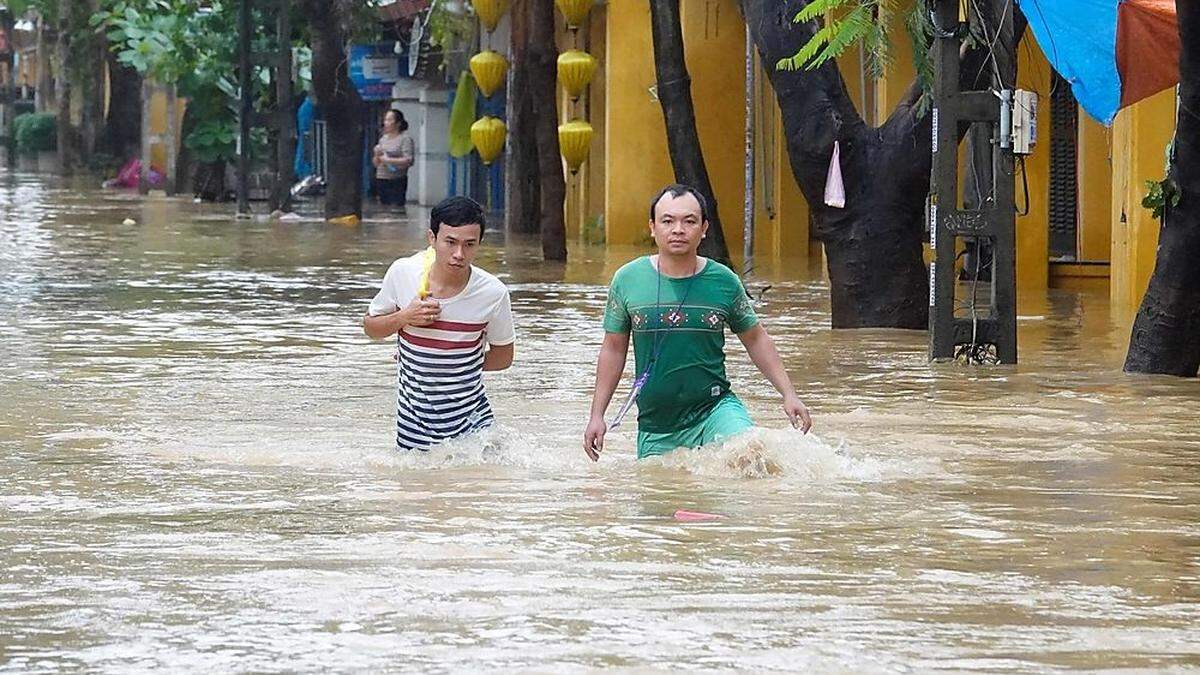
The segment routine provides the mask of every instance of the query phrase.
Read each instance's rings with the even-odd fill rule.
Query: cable
[[[1029,215],[1030,209],[1030,194],[1027,177],[1027,173],[1025,159],[1025,155],[1015,155],[1021,170],[1025,206],[1023,211],[1018,211],[1017,216],[1025,216]]]

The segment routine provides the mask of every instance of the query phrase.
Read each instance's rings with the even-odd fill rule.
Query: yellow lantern
[[[489,116],[484,116],[472,124],[470,131],[471,139],[484,163],[489,165],[498,157],[504,146],[507,132],[505,123],[500,119]]]
[[[489,32],[494,31],[501,17],[507,8],[508,0],[472,0],[472,5],[476,14],[485,27]]]
[[[564,16],[569,27],[573,29],[577,28],[582,25],[583,21],[587,18],[593,4],[594,0],[555,0],[555,3]]]
[[[573,120],[559,126],[558,130],[560,150],[572,174],[576,174],[580,166],[588,158],[593,131],[593,127],[587,122],[582,120]]]
[[[473,56],[469,61],[469,68],[474,77],[479,88],[485,97],[490,97],[502,86],[508,66],[507,60],[496,51],[486,50]]]
[[[557,66],[558,78],[572,99],[578,99],[590,82],[597,67],[597,60],[589,54],[579,50],[571,49],[560,54],[557,60]]]

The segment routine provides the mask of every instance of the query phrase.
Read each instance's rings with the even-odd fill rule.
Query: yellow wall
[[[1174,132],[1175,112],[1175,93],[1172,88],[1119,112],[1112,130],[1113,160],[1111,216],[1112,230],[1110,301],[1114,310],[1124,313],[1136,310],[1148,285],[1155,261],[1159,224],[1140,203],[1146,192],[1145,181],[1160,180],[1164,177],[1165,150]]]
[[[915,72],[911,43],[907,36],[904,20],[911,2],[907,2],[902,4],[903,9],[895,9],[890,18],[890,33],[892,37],[892,61],[884,76],[876,81],[873,92],[874,120],[869,116],[864,116],[869,123],[880,124],[887,120],[914,80]],[[857,83],[857,55],[852,69],[843,64],[842,69],[849,88],[852,81]],[[851,96],[858,100],[861,96],[856,88],[850,90]],[[861,103],[859,109],[863,110]]]
[[[1110,260],[1111,238],[1112,170],[1111,155],[1111,131],[1079,109],[1078,159],[1077,258],[1081,261],[1106,261]]]
[[[1027,35],[1018,49],[1018,88],[1036,92],[1038,97],[1038,112],[1037,116],[1038,140],[1034,150],[1024,161],[1030,201],[1029,214],[1016,218],[1016,277],[1018,293],[1024,294],[1047,290],[1049,282],[1049,208],[1050,104],[1050,67],[1031,35]],[[1024,187],[1018,164],[1015,175],[1015,195],[1018,210],[1024,207]]]
[[[647,242],[647,202],[656,190],[674,179],[667,149],[661,106],[648,90],[656,84],[648,4],[641,0],[612,0],[607,4],[605,40],[606,62],[604,124],[613,131],[604,142],[603,161],[607,167],[621,167],[621,171],[605,171],[602,179],[607,242],[617,245]],[[744,149],[745,29],[736,0],[693,0],[680,4],[685,51],[702,150],[717,201],[729,250],[736,262],[741,260],[743,235]],[[791,173],[781,119],[770,87],[760,87],[755,99],[759,108],[756,159],[756,256],[802,256],[808,254],[808,210]],[[764,182],[773,180],[773,219],[764,201]],[[769,134],[773,140],[769,149],[764,147],[764,137]]]
[[[607,137],[604,152],[604,165],[620,169],[605,172],[604,208],[607,243],[616,245],[641,243],[648,238],[646,203],[659,187],[671,182],[673,175],[667,150],[661,107],[649,91],[656,83],[650,25],[649,4],[643,0],[611,0],[607,5],[606,53],[610,56],[605,64],[607,89],[604,113],[606,128],[613,130]]]
[[[692,95],[695,102],[697,127],[708,173],[719,206],[724,234],[733,259],[741,260],[742,245],[744,188],[745,70],[745,26],[735,0],[692,0],[680,4],[687,68],[692,80]]]

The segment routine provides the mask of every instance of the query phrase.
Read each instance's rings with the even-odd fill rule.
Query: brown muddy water
[[[477,440],[417,457],[392,449],[394,367],[389,345],[364,338],[358,322],[390,260],[419,248],[423,223],[372,220],[360,227],[233,221],[228,208],[102,192],[27,175],[3,174],[0,191],[0,671],[135,671],[587,670],[912,671],[1186,670],[1200,668],[1200,389],[1196,382],[1125,376],[1120,370],[1128,328],[1109,313],[1104,292],[1053,292],[1022,304],[1020,366],[981,369],[927,364],[924,334],[893,331],[830,332],[826,284],[805,260],[769,264],[751,286],[772,285],[758,308],[817,424],[808,438],[785,429],[776,397],[731,339],[730,377],[764,430],[758,433],[783,476],[749,479],[728,469],[729,447],[635,463],[633,424],[615,433],[600,464],[586,462],[581,449],[607,280],[635,249],[573,248],[567,266],[541,263],[535,242],[490,235],[479,262],[510,284],[519,332],[514,368],[486,379],[499,421],[488,450]],[[678,509],[721,513],[721,522],[680,523],[671,516]]]

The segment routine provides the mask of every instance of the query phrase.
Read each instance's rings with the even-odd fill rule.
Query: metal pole
[[[743,244],[743,275],[749,275],[753,268],[755,217],[755,199],[754,195],[755,181],[755,154],[754,150],[755,114],[755,78],[754,45],[749,24],[747,22],[745,29],[745,118],[744,215]]]
[[[239,15],[239,81],[240,93],[237,187],[237,213],[239,217],[248,217],[251,213],[249,202],[250,136],[252,121],[253,103],[251,85],[251,0],[240,0]]]
[[[290,12],[292,3],[288,0],[280,0],[278,9],[277,26],[278,40],[280,44],[276,74],[278,108],[277,165],[276,207],[286,212],[291,209],[290,189],[295,177],[293,169],[297,133],[293,89],[293,81]]]

